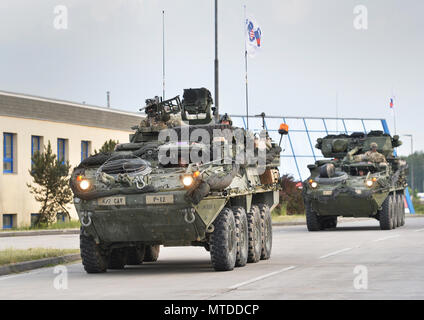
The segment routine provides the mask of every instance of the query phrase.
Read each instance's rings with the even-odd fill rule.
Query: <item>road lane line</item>
[[[352,250],[352,248],[346,248],[344,249],[343,249],[327,254],[320,257],[318,258],[321,259],[322,259],[332,256],[345,252]]]
[[[387,240],[397,238],[401,236],[398,234],[390,236],[382,238],[380,238],[372,241],[374,242],[378,242]]]
[[[418,229],[420,230],[415,230],[415,232],[420,232],[424,231],[424,229]]]
[[[287,271],[292,270],[296,268],[296,266],[291,266],[277,271],[260,276],[247,281],[236,284],[227,289],[234,290],[241,287],[264,279],[270,277]]]

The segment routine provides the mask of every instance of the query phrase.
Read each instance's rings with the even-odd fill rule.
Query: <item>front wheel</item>
[[[307,227],[308,231],[313,232],[319,231],[323,229],[322,221],[315,211],[312,208],[311,203],[307,202],[305,205],[306,209],[306,217]]]
[[[236,225],[233,212],[230,208],[224,208],[219,214],[213,224],[214,226],[214,230],[210,237],[210,247],[211,261],[213,266],[216,271],[230,271],[234,269],[236,262],[237,248]]]
[[[261,241],[262,237],[261,216],[259,207],[256,205],[252,205],[250,211],[247,215],[248,223],[248,237],[249,241],[248,252],[248,263],[256,263],[260,261],[262,248],[262,243]]]
[[[383,230],[389,230],[393,229],[393,195],[390,194],[385,200],[382,205],[382,209],[380,210],[379,215],[380,228]]]
[[[100,246],[96,244],[94,240],[90,237],[85,235],[81,232],[80,237],[80,249],[82,261],[84,268],[87,273],[103,273],[107,271],[107,257],[103,251],[101,250]]]

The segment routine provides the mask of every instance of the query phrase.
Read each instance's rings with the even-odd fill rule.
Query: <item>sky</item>
[[[398,135],[413,134],[415,150],[424,150],[423,110],[424,94],[424,19],[424,0],[236,0],[220,1],[219,5],[220,111],[242,115],[245,111],[244,54],[244,4],[249,15],[254,17],[262,29],[262,50],[253,58],[249,59],[249,100],[251,114],[265,113],[271,115],[297,116],[386,118],[393,133],[393,113],[389,106],[390,97],[395,96],[395,111]],[[184,88],[207,87],[213,92],[214,74],[214,1],[207,0],[0,0],[0,90],[30,94],[102,106],[106,106],[106,91],[111,91],[111,107],[135,112],[144,105],[144,99],[162,94],[162,10],[165,10],[166,96],[171,97],[182,94]],[[354,7],[364,5],[368,13],[368,28],[359,30],[354,27]],[[67,29],[55,29],[55,9],[59,4],[67,7],[68,21]],[[399,153],[406,155],[410,152],[410,139],[405,137]]]

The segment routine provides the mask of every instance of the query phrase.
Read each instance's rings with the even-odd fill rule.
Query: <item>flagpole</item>
[[[214,69],[215,75],[215,106],[215,116],[216,122],[219,122],[219,71],[218,50],[218,2],[219,1],[215,0],[215,58],[214,65],[215,71]]]
[[[164,102],[165,100],[165,12],[163,9],[162,14],[162,18],[163,36],[163,64],[162,69],[163,85],[163,94],[162,98]]]
[[[246,5],[244,5],[244,31],[245,55],[245,93],[246,113],[246,125],[247,131],[249,128],[249,104],[248,97],[249,99],[248,90],[248,56],[246,42],[247,31],[246,24],[247,17],[246,12]]]

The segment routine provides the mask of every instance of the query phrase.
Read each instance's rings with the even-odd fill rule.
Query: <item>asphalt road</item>
[[[408,218],[405,227],[390,231],[380,231],[376,221],[371,220],[343,223],[338,229],[316,233],[307,233],[305,226],[274,227],[273,259],[225,273],[214,272],[211,266],[208,253],[202,248],[162,248],[160,259],[157,263],[150,263],[120,271],[110,271],[105,274],[85,274],[81,263],[67,265],[67,289],[56,289],[59,275],[63,281],[64,273],[54,273],[55,268],[47,268],[21,274],[0,277],[0,299],[424,299],[424,218]],[[18,237],[0,240],[0,248],[11,246],[18,247],[36,246],[53,247],[57,244],[61,247],[73,248],[78,247],[78,236],[68,235],[54,236]]]

